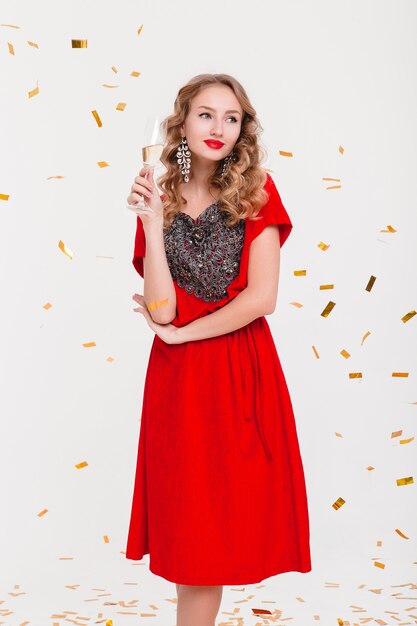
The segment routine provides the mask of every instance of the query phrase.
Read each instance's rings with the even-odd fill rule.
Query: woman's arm
[[[143,258],[144,278],[144,297],[147,307],[152,318],[156,323],[163,324],[168,324],[176,317],[176,293],[166,256],[163,232],[163,218],[153,221],[148,225],[144,227],[146,242],[146,254]]]

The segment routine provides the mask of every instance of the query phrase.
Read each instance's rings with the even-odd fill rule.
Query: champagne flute
[[[164,145],[160,128],[162,119],[156,115],[148,115],[147,118],[143,136],[142,153],[142,165],[148,169],[155,169],[160,159]],[[143,211],[153,212],[152,209],[145,204],[143,196],[141,196],[141,200],[137,203],[133,205],[129,204],[126,205],[127,208],[138,214],[137,208]]]

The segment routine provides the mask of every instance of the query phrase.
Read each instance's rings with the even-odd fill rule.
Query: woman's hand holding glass
[[[128,207],[140,216],[144,226],[149,224],[158,219],[163,219],[163,204],[153,177],[153,167],[143,167],[140,171],[138,176],[135,178],[131,188],[131,192],[127,199]],[[140,203],[143,197],[144,203]]]

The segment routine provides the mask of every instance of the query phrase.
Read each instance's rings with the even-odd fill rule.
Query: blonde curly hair
[[[167,171],[157,179],[157,184],[163,190],[164,228],[170,227],[182,204],[187,202],[180,192],[180,185],[184,181],[178,164],[176,154],[182,139],[180,129],[191,108],[191,101],[198,92],[207,87],[217,84],[225,85],[232,89],[242,108],[243,114],[240,135],[233,149],[237,159],[230,162],[223,177],[221,175],[223,160],[219,162],[208,182],[211,187],[219,191],[219,208],[229,214],[226,222],[227,226],[232,226],[242,219],[256,219],[259,211],[268,199],[268,194],[263,188],[267,179],[267,172],[259,165],[266,157],[266,152],[259,142],[259,136],[263,130],[243,86],[232,76],[225,74],[201,74],[194,77],[181,87],[174,102],[174,112],[161,122],[161,131],[166,140],[160,159]]]

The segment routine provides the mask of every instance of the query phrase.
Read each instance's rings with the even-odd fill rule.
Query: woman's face
[[[239,102],[232,90],[224,85],[216,85],[205,88],[194,97],[191,103],[191,108],[181,129],[182,136],[185,136],[195,165],[196,160],[201,162],[206,161],[216,162],[225,158],[232,150],[240,134],[243,112]],[[214,143],[212,148],[204,140],[212,140],[223,143],[217,147]]]

